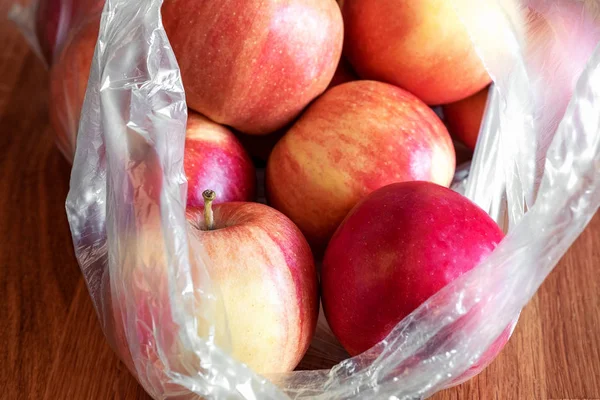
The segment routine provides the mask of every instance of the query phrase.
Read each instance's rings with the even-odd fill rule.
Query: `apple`
[[[263,204],[238,202],[211,204],[217,195],[211,189],[204,192],[206,206],[202,208],[189,208],[187,217],[190,224],[191,238],[201,244],[206,255],[208,274],[220,293],[227,316],[232,356],[262,375],[292,371],[300,361],[308,348],[316,327],[319,303],[317,275],[310,248],[297,227],[281,213]],[[136,254],[123,268],[120,283],[128,289],[128,299],[112,303],[114,321],[117,328],[114,340],[127,365],[132,365],[131,354],[141,354],[144,363],[155,366],[155,373],[161,373],[163,369],[157,349],[156,338],[150,328],[160,322],[161,341],[169,347],[169,354],[164,355],[176,365],[193,356],[183,351],[179,354],[178,329],[168,306],[169,293],[165,258],[166,250],[160,229],[150,224],[139,232],[140,237],[127,251]],[[198,289],[203,279],[196,261],[192,259],[192,279]],[[198,315],[199,324],[198,331],[202,334],[207,332],[203,315]],[[226,332],[218,331],[214,333],[218,345],[222,345]],[[136,329],[123,329],[123,321],[132,320]],[[159,315],[162,321],[153,320],[152,315]],[[154,282],[142,285],[137,282]],[[128,343],[126,332],[131,336]]]
[[[190,219],[196,228],[195,232],[204,247],[211,262],[208,266],[210,276],[218,286],[224,299],[233,346],[233,356],[260,373],[274,373],[292,371],[302,358],[309,346],[316,327],[319,305],[317,276],[313,258],[308,244],[296,226],[284,215],[265,205],[257,203],[224,203],[210,207],[211,191],[206,191],[205,196],[207,203],[203,210],[189,210]]]
[[[342,51],[343,25],[340,9],[334,0],[208,0],[204,1],[168,0],[162,7],[163,23],[180,67],[189,107],[217,122],[249,134],[268,134],[293,121],[309,103],[326,89],[333,76]]]
[[[487,102],[489,87],[472,96],[454,103],[451,103],[443,106],[444,119],[451,134],[457,138],[471,150],[475,149],[476,144]]]
[[[332,88],[312,104],[296,123],[276,145],[268,160],[266,174],[267,201],[295,222],[307,238],[316,253],[320,253],[343,218],[360,200],[371,192],[390,183],[414,180],[429,180],[446,186],[451,183],[455,168],[455,156],[451,139],[443,123],[429,107],[407,91],[388,84],[372,81],[355,81]]]
[[[332,238],[326,251],[322,266],[321,277],[322,298],[325,315],[333,332],[350,355],[360,354],[384,339],[396,325],[429,298],[451,282],[475,267],[491,253],[503,237],[503,233],[497,225],[486,213],[465,197],[449,189],[429,182],[417,181],[392,184],[373,192],[363,200],[349,213]],[[510,326],[489,349],[479,363],[487,363],[496,356],[511,335]]]
[[[345,26],[345,42],[344,53],[348,58],[355,70],[361,78],[378,80],[397,85],[411,92],[428,104],[442,104],[457,101],[473,94],[487,86],[491,80],[476,52],[466,29],[454,10],[452,1],[442,0],[425,0],[413,1],[391,0],[353,0],[343,2],[343,14]],[[482,34],[490,35],[484,29],[491,29],[495,26],[486,14],[487,23],[472,28],[482,30]]]

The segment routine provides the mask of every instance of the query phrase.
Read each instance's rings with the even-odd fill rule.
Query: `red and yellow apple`
[[[319,306],[317,274],[309,246],[296,226],[286,216],[263,204],[230,202],[194,209],[187,209],[192,239],[201,243],[204,250],[207,271],[223,302],[231,344],[231,356],[262,374],[286,372],[294,369],[308,348],[316,327]],[[138,362],[153,366],[153,375],[160,375],[164,369],[161,362],[167,358],[175,367],[194,357],[182,347],[178,337],[178,327],[174,322],[170,307],[165,243],[160,229],[158,224],[140,230],[138,239],[127,250],[131,257],[126,259],[121,271],[119,284],[123,286],[129,297],[112,303],[114,320],[117,328],[116,342],[120,353],[128,365],[133,365],[129,354],[138,354]],[[192,258],[192,278],[196,289],[201,287],[203,276],[196,261]],[[198,331],[202,336],[208,332],[204,315],[198,315]],[[218,345],[223,345],[227,332],[217,331],[215,337]],[[123,320],[134,321],[128,331],[129,341],[123,327]],[[165,346],[166,354],[159,356],[157,345]],[[150,327],[160,325],[160,339]],[[142,368],[145,374],[151,368]]]
[[[210,258],[209,273],[214,282],[218,285],[223,297],[233,344],[233,356],[260,373],[273,373],[291,371],[297,366],[309,346],[316,327],[319,306],[317,275],[310,247],[297,227],[281,213],[267,206],[256,203],[222,203],[214,206],[214,227],[209,229],[205,216],[205,210],[189,211],[191,223],[197,228],[195,232]]]
[[[428,104],[442,104],[457,101],[473,94],[487,86],[491,80],[476,52],[468,33],[454,9],[452,1],[442,0],[421,0],[417,1],[395,0],[354,0],[343,2],[343,14],[345,26],[345,43],[344,51],[355,70],[361,78],[378,80],[397,85],[411,92]],[[493,28],[492,20],[473,29]],[[489,20],[489,14],[484,17]]]
[[[354,205],[371,192],[390,183],[414,180],[429,180],[446,186],[451,183],[455,168],[455,157],[451,139],[443,123],[429,107],[407,91],[388,84],[372,81],[355,81],[332,88],[314,102],[275,147],[267,163],[266,188],[269,203],[292,219],[304,233],[316,252],[321,252],[339,224]]]
[[[334,0],[209,0],[205,1],[169,0],[162,7],[163,23],[180,67],[189,107],[217,122],[250,134],[267,134],[283,127],[294,120],[309,103],[326,89],[333,76],[342,51],[343,23],[339,7]]]
[[[360,354],[384,339],[396,325],[424,302],[452,281],[475,267],[491,253],[503,237],[503,233],[497,225],[486,213],[465,197],[447,188],[428,182],[417,181],[392,184],[371,193],[350,212],[331,240],[325,254],[321,272],[322,299],[326,318],[334,334],[351,355]],[[507,329],[479,363],[487,363],[496,356],[510,336],[511,330]]]
[[[474,151],[487,102],[489,88],[487,88],[472,96],[454,103],[451,103],[443,106],[444,119],[448,127],[450,133],[466,145],[470,149]]]

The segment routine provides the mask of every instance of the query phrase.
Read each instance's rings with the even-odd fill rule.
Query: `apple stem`
[[[206,190],[203,192],[204,206],[204,217],[206,226],[208,230],[214,230],[214,219],[212,207],[212,203],[216,197],[216,193],[212,190]]]

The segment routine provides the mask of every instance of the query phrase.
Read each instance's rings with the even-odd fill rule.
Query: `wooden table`
[[[105,343],[74,256],[64,206],[68,185],[70,167],[54,146],[48,120],[48,74],[13,26],[3,22],[0,26],[0,159],[0,347],[0,399],[144,399],[148,397]],[[467,383],[437,395],[436,399],[600,399],[600,215],[596,217],[525,310],[513,338],[496,361],[479,376]],[[12,1],[0,0],[0,15],[5,16]]]

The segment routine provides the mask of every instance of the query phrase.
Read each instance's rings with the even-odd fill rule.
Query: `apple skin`
[[[188,183],[187,207],[198,207],[203,206],[204,202],[202,195],[203,191],[210,188],[219,193],[218,202],[243,201],[251,201],[255,199],[256,191],[256,173],[252,161],[234,134],[228,129],[216,123],[197,113],[190,111],[188,116],[184,155],[184,168]]]
[[[294,124],[298,119],[297,117],[292,123],[267,135],[256,135],[248,134],[238,131],[234,131],[237,137],[250,155],[256,162],[258,167],[264,167],[273,149],[278,142]],[[354,81],[359,79],[348,62],[343,58],[341,58],[333,78],[330,83],[328,90],[333,87],[349,82]]]
[[[384,339],[396,325],[429,298],[455,279],[475,267],[492,252],[503,237],[503,233],[497,225],[486,213],[465,197],[449,189],[432,183],[416,181],[392,184],[373,192],[350,212],[331,240],[324,257],[321,274],[322,301],[326,317],[333,332],[350,355],[360,354]],[[485,354],[480,364],[493,359],[507,341],[511,331],[507,329]]]
[[[319,300],[317,274],[310,248],[298,229],[288,218],[270,207],[256,203],[231,202],[213,205],[215,230],[207,231],[202,208],[189,208],[187,213],[192,239],[199,241],[207,257],[206,267],[213,283],[217,286],[225,307],[233,357],[261,374],[288,372],[296,367],[308,348],[316,328]],[[117,351],[131,370],[137,372],[130,354],[138,354],[138,362],[154,367],[141,369],[152,377],[137,377],[165,383],[164,368],[158,353],[156,339],[150,328],[160,322],[162,343],[170,350],[166,355],[176,370],[193,358],[178,342],[178,328],[168,306],[169,292],[165,258],[166,250],[160,228],[150,224],[138,233],[141,237],[128,248],[131,258],[124,266],[117,283],[127,292],[127,297],[111,304],[114,329],[112,342],[116,343]],[[201,287],[203,276],[192,257],[192,277],[195,287]],[[227,333],[218,331],[218,323],[215,339],[217,345],[224,346]],[[208,331],[202,315],[198,315],[199,333],[204,335]],[[128,329],[124,329],[123,321],[132,321]],[[158,315],[161,321],[153,320],[151,315]]]
[[[430,108],[413,95],[395,86],[373,81],[355,81],[338,86],[328,91],[311,105],[298,121],[276,145],[267,163],[266,186],[268,203],[289,217],[298,225],[317,254],[322,253],[329,239],[345,216],[360,200],[371,192],[390,183],[414,180],[429,180],[446,186],[451,183],[455,168],[455,156],[452,141],[443,123]]]
[[[451,103],[443,106],[444,119],[448,127],[450,133],[467,146],[470,150],[474,150],[476,145],[487,102],[489,87],[472,96],[454,103]]]
[[[452,2],[445,0],[421,0],[417,1],[395,0],[352,0],[343,3],[343,13],[345,28],[345,43],[344,52],[360,77],[391,83],[410,91],[425,102],[432,105],[454,102],[474,94],[489,84],[491,79],[478,56],[466,30],[453,8]]]
[[[273,132],[291,122],[311,101],[325,90],[332,78],[341,55],[343,39],[343,23],[340,10],[334,0],[210,0],[206,1],[168,0],[162,7],[163,22],[180,67],[189,107],[217,122],[249,134],[265,134]]]
[[[224,203],[213,206],[216,230],[206,231],[202,210],[189,210],[190,220],[199,229],[195,231],[203,245],[211,262],[208,266],[210,277],[218,285],[225,303],[233,346],[233,356],[261,374],[292,371],[301,360],[309,346],[316,327],[319,304],[317,273],[310,247],[297,227],[281,213],[265,205],[257,203]]]

